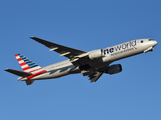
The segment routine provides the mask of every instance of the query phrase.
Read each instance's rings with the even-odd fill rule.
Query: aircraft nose
[[[154,41],[153,45],[154,44],[155,47],[158,43],[157,41]]]
[[[152,47],[154,47],[159,43],[157,41],[150,39],[150,43]]]

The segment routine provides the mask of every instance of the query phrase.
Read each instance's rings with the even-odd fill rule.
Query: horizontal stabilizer
[[[6,71],[19,76],[22,77],[26,77],[34,74],[26,72],[25,72],[17,70],[11,69],[5,69],[5,71]]]

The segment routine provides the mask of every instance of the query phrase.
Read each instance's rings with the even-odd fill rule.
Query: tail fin
[[[38,65],[32,61],[27,58],[23,55],[19,53],[20,54],[16,54],[15,56],[23,71],[31,73],[33,73],[33,74],[38,72],[43,70],[42,69],[39,65]]]

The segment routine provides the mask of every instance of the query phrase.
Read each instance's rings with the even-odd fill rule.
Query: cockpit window
[[[148,41],[155,41],[153,39],[149,39]]]

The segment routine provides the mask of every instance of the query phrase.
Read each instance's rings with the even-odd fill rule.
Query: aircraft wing
[[[48,41],[35,37],[29,37],[32,39],[44,45],[49,48],[50,48],[50,51],[55,51],[61,55],[59,56],[64,56],[70,59],[71,59],[77,56],[88,53],[84,51],[83,51],[68,47],[54,43]]]
[[[61,45],[51,42],[35,37],[29,37],[32,39],[44,45],[50,49],[50,51],[54,51],[60,54],[60,56],[64,56],[70,59],[70,62],[74,64],[73,65],[77,66],[84,65],[90,62],[87,58],[86,60],[86,57],[89,53],[85,51],[80,50],[68,47]]]

